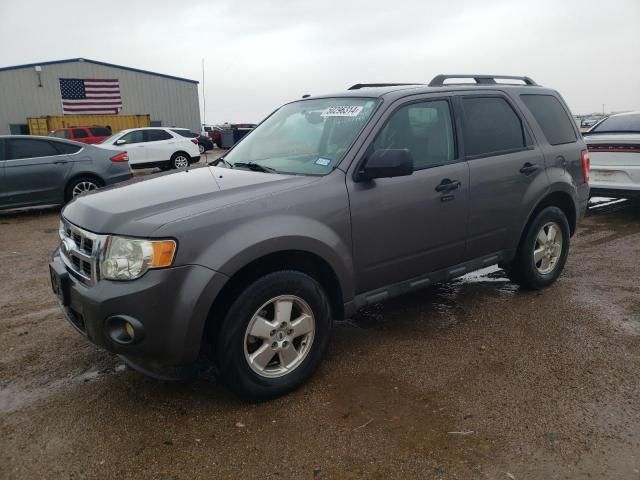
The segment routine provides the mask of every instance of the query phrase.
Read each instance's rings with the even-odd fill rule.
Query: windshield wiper
[[[279,173],[275,169],[261,165],[257,163],[253,162],[237,162],[232,165],[235,167],[242,168],[246,168],[250,170],[255,171],[270,173]]]

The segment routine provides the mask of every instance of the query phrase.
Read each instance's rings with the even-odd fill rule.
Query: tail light
[[[584,182],[588,184],[590,176],[589,178],[590,163],[589,154],[588,150],[582,150],[581,153],[581,162]]]
[[[110,158],[112,162],[128,162],[129,160],[128,154],[127,152],[123,152]]]
[[[191,142],[195,144],[196,145],[198,145],[198,140],[196,139],[191,139]]]

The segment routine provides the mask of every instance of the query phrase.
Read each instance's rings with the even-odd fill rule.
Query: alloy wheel
[[[96,183],[88,180],[84,180],[79,182],[73,187],[72,194],[74,198],[77,196],[86,192],[96,190],[98,187]]]
[[[271,299],[265,303],[255,312],[246,329],[244,340],[244,349],[245,359],[252,370],[260,376],[271,378],[281,377],[288,374],[301,365],[309,353],[315,336],[316,324],[314,315],[306,301],[296,295],[282,295]]]
[[[563,235],[560,226],[554,222],[548,222],[542,226],[537,235],[534,246],[533,259],[536,268],[541,275],[546,275],[552,272],[557,266],[563,251]]]
[[[175,168],[184,168],[188,166],[189,162],[187,158],[183,155],[179,155],[174,158],[174,164]]]

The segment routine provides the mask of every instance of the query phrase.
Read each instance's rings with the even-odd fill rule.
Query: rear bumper
[[[64,279],[59,283],[64,291],[58,293],[59,302],[66,317],[73,327],[95,344],[115,353],[167,366],[188,365],[197,359],[200,351],[206,320],[215,297],[228,278],[222,274],[198,265],[190,265],[150,271],[136,281],[120,282],[101,280],[88,287],[68,273],[57,250],[50,263],[51,270],[56,272]],[[135,325],[140,325],[138,340],[124,345],[114,340],[112,333],[114,321],[122,318],[133,319]]]
[[[131,179],[133,176],[133,174],[131,170],[116,174],[111,175],[104,179],[105,181],[105,185],[111,185]]]
[[[620,198],[640,198],[640,188],[634,189],[619,188],[605,187],[607,188],[599,187],[592,187],[590,195],[592,197],[597,197]]]
[[[196,156],[192,156],[191,159],[191,163],[196,163],[200,161],[201,157],[202,156],[198,155]]]

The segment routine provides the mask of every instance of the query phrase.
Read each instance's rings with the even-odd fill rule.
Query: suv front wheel
[[[524,288],[538,290],[546,287],[555,282],[562,272],[567,258],[570,242],[570,230],[566,216],[560,208],[551,206],[543,209],[537,214],[526,230],[521,241],[514,261],[507,269],[510,279]]]
[[[263,400],[279,396],[295,389],[304,383],[317,369],[328,346],[331,320],[327,296],[319,283],[306,274],[295,271],[281,271],[266,275],[249,285],[234,301],[228,311],[217,337],[216,354],[219,371],[224,383],[242,397],[252,400]]]

